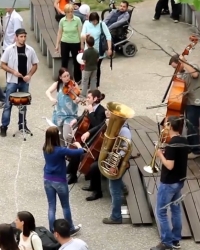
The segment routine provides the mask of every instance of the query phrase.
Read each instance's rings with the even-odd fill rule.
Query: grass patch
[[[109,0],[106,0],[102,3],[98,3],[97,0],[83,0],[82,3],[88,4],[90,6],[91,10],[101,11],[108,8],[109,6]],[[134,6],[135,3],[141,2],[144,0],[130,0],[129,3],[129,4]],[[120,3],[120,1],[118,1],[117,0],[116,5],[119,5]]]

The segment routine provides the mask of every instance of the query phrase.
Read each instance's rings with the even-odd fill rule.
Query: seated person
[[[55,0],[54,5],[55,11],[56,9],[56,14],[55,18],[58,22],[62,19],[61,18],[65,17],[64,8],[66,4],[71,3],[74,5],[74,15],[79,17],[83,23],[87,18],[87,15],[83,14],[79,9],[81,5],[81,3],[77,1],[73,0],[74,1],[66,0]]]
[[[108,16],[103,20],[106,24],[110,30],[110,31],[112,35],[116,35],[114,34],[112,34],[113,30],[127,23],[130,17],[128,10],[129,3],[126,1],[122,1],[118,10],[114,9],[110,12]]]
[[[82,190],[86,191],[90,191],[92,192],[91,196],[87,197],[86,200],[88,201],[92,201],[103,197],[102,193],[101,184],[101,173],[99,169],[98,162],[98,158],[97,161],[93,162],[90,167],[90,174],[89,172],[90,178],[90,183],[89,187],[83,187]],[[122,127],[120,131],[119,136],[123,136],[127,138],[127,139],[131,139],[131,134],[127,123],[125,123]],[[102,125],[102,124],[91,129],[82,136],[81,138],[83,142],[86,140],[98,131]],[[121,178],[120,179],[122,180],[119,180],[119,185],[120,185],[124,195],[127,195],[128,193],[127,187],[126,187]],[[107,118],[106,125],[109,120],[110,114],[110,112],[108,111],[106,111],[106,115],[108,119]],[[116,198],[117,197],[113,197],[112,190],[111,191],[110,189],[112,198]]]

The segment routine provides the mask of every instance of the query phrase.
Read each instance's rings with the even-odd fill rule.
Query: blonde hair
[[[74,6],[71,4],[66,4],[64,7],[64,12],[65,14],[69,12],[73,12],[74,10]]]

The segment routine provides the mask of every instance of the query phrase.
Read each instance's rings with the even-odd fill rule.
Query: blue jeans
[[[53,231],[53,224],[56,218],[55,219],[56,209],[56,194],[59,197],[63,212],[64,218],[69,222],[70,226],[70,230],[74,230],[74,227],[71,215],[71,211],[69,201],[69,196],[68,183],[57,182],[48,180],[44,180],[44,186],[47,197],[49,208],[48,206],[48,210],[49,228],[52,233]]]
[[[171,210],[171,214],[172,230],[170,227],[167,214],[167,208],[163,209],[160,209],[165,206],[169,203],[174,201],[181,197],[181,190],[184,186],[184,182],[177,182],[179,183],[170,184],[166,184],[160,183],[160,184],[157,195],[156,215],[160,225],[161,237],[161,242],[167,245],[168,246],[172,246],[173,241],[179,241],[181,238],[182,225],[181,216],[181,209],[180,204],[176,205],[172,204],[170,206]]]
[[[112,209],[111,216],[110,216],[112,220],[118,221],[122,221],[121,209],[122,199],[122,189],[123,185],[122,178],[120,178],[116,180],[109,180],[109,187],[112,200]]]
[[[191,144],[191,147],[192,153],[196,154],[200,154],[200,147],[198,146],[192,146],[194,145],[198,145],[200,144],[199,135],[199,128],[200,110],[200,106],[188,105],[186,107],[186,117],[189,122],[187,122],[187,135],[195,134],[196,135],[188,136],[187,139],[190,146]]]
[[[21,92],[28,92],[29,88],[29,83],[27,83],[21,82],[17,84],[15,83],[7,83],[6,89],[6,93],[5,104],[4,109],[2,115],[2,125],[3,127],[7,127],[9,125],[10,121],[11,112],[12,106],[9,100],[10,94],[11,94],[18,91]],[[23,120],[23,116],[20,112],[19,114],[19,121],[18,123],[19,125],[22,124]],[[24,115],[25,118],[26,116],[26,107],[21,111],[23,111],[25,112]],[[24,122],[26,123],[26,118]]]

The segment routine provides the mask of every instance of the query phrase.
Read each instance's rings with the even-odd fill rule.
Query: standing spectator
[[[87,95],[87,91],[89,82],[90,79],[90,89],[92,90],[96,89],[97,81],[97,63],[99,59],[99,54],[97,50],[93,47],[94,45],[94,39],[92,36],[88,35],[86,38],[86,42],[88,49],[87,49],[84,51],[82,59],[84,63],[84,69],[82,72],[82,96],[86,96]]]
[[[21,211],[17,213],[17,217],[15,221],[16,227],[18,229],[22,231],[21,235],[20,233],[19,245],[20,249],[31,250],[43,250],[42,244],[41,240],[38,235],[35,231],[36,226],[35,225],[35,219],[33,215],[30,212],[26,211]]]
[[[89,20],[86,20],[84,23],[83,28],[81,34],[82,45],[81,46],[83,50],[84,46],[84,42],[85,43],[87,34],[88,34],[93,37],[95,41],[94,47],[99,53],[99,46],[101,31],[101,27],[102,25],[102,29],[106,37],[108,48],[107,54],[110,56],[112,53],[111,36],[110,32],[108,28],[104,22],[100,22],[100,18],[98,13],[96,12],[92,12],[89,16]],[[97,89],[100,85],[101,67],[101,64],[105,55],[101,56],[100,55],[97,65]],[[86,50],[87,48],[87,44],[85,44],[85,48]]]
[[[5,137],[7,134],[7,129],[10,122],[11,111],[12,107],[9,100],[10,94],[18,91],[20,92],[24,92],[28,93],[29,89],[29,85],[31,78],[37,69],[38,61],[37,55],[32,47],[26,44],[26,38],[27,32],[23,29],[17,29],[15,35],[16,33],[16,43],[13,44],[7,47],[3,54],[1,58],[1,68],[6,71],[6,83],[7,81],[6,90],[6,94],[5,103],[2,115],[1,137]],[[22,130],[23,128],[22,124],[24,123],[24,128],[27,133],[31,133],[26,124],[26,107],[24,107],[22,111],[24,111],[24,115],[19,111],[19,123],[18,121],[19,130]]]
[[[60,249],[65,250],[88,250],[88,246],[87,245],[83,240],[79,239],[74,239],[71,237],[70,236],[70,224],[64,219],[56,219],[54,223],[54,235],[58,242],[62,245]]]
[[[156,5],[154,18],[152,20],[154,21],[159,20],[161,15],[164,14],[169,14],[168,1],[169,0],[158,0],[157,4]],[[178,3],[174,3],[176,2],[173,0],[171,0],[172,11],[171,18],[173,18],[175,23],[179,22],[180,9],[180,5],[182,4]]]
[[[45,142],[43,148],[43,152],[45,161],[44,172],[44,186],[49,206],[48,210],[49,226],[51,232],[55,231],[54,230],[54,225],[56,209],[56,196],[58,196],[60,200],[63,211],[64,218],[67,219],[70,225],[70,234],[73,235],[80,231],[81,227],[79,226],[74,226],[72,219],[70,206],[69,199],[69,192],[68,185],[66,177],[67,173],[67,169],[65,156],[70,156],[68,157],[75,156],[79,157],[85,152],[77,141],[73,144],[79,149],[69,149],[65,147],[61,147],[60,144],[59,131],[57,127],[53,126],[47,129],[45,137]]]
[[[16,12],[14,8],[6,8],[6,13],[7,11],[5,18],[3,28],[4,32],[3,45],[3,50],[4,52],[7,47],[15,42],[15,33],[18,29],[22,28],[23,24],[23,20],[21,16]]]
[[[73,14],[74,8],[72,4],[66,4],[64,10],[66,16],[61,19],[59,23],[59,28],[57,36],[56,46],[56,50],[58,53],[60,42],[61,44],[61,49],[62,67],[67,68],[68,68],[69,56],[71,51],[74,67],[74,77],[76,82],[79,83],[81,80],[81,71],[80,66],[76,59],[76,57],[80,49],[80,37],[82,25],[80,18],[76,16]]]

